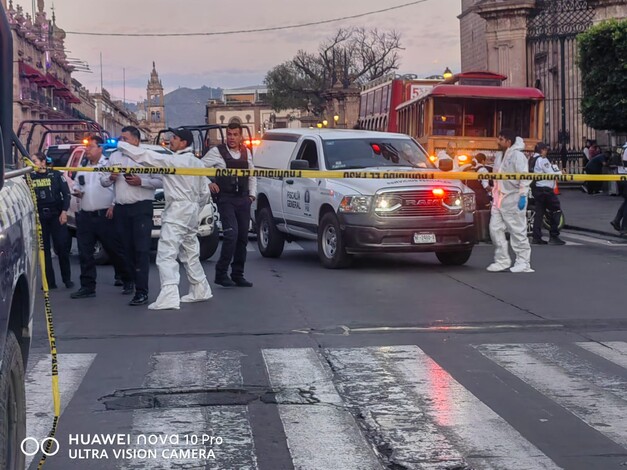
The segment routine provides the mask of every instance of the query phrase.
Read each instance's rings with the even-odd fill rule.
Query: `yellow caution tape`
[[[49,294],[49,287],[45,272],[45,257],[43,245],[43,233],[41,224],[39,218],[37,206],[37,200],[32,180],[29,173],[26,177],[30,190],[35,209],[35,216],[38,245],[38,257],[43,289],[46,322],[51,358],[51,364],[53,407],[54,415],[52,426],[47,439],[46,444],[38,465],[38,470],[42,468],[47,457],[51,450],[53,443],[52,439],[56,434],[61,411],[61,406],[58,375],[58,362],[55,333],[54,332],[52,311]],[[36,167],[30,160],[24,159],[27,166]]]
[[[142,166],[136,167],[54,167],[55,170],[78,172],[126,173],[137,174],[180,175],[218,177],[231,177],[235,176],[244,177],[293,178],[319,178],[342,179],[352,178],[367,179],[402,179],[425,180],[522,180],[535,181],[548,180],[562,182],[604,181],[627,181],[627,175],[621,175],[559,174],[555,175],[534,173],[488,173],[466,172],[431,172],[422,170],[404,171],[360,171],[354,170],[344,171],[292,170],[265,169],[257,168],[253,170],[202,168],[186,168],[168,167],[162,168]]]

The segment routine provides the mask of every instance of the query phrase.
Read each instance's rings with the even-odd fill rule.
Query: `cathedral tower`
[[[149,128],[153,137],[156,136],[159,130],[166,128],[165,106],[163,86],[160,80],[155,67],[155,62],[153,62],[153,67],[151,73],[150,79],[147,86],[147,96],[146,119]]]

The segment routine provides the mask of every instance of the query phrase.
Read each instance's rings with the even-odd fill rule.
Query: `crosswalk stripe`
[[[596,354],[613,363],[627,369],[627,342],[610,341],[601,343],[595,342],[582,342],[576,343],[578,346]]]
[[[30,359],[32,366],[28,368],[26,376],[26,425],[26,436],[40,440],[47,436],[53,422],[53,402],[51,388],[51,356],[47,354],[33,354]],[[59,388],[61,400],[61,412],[62,414],[80,385],[97,354],[78,353],[76,354],[58,354],[59,374]],[[35,456],[26,456],[26,467],[27,469]]]
[[[440,469],[445,468],[464,468],[468,465],[473,468],[492,469],[515,468],[552,469],[559,468],[544,454],[524,438],[504,420],[459,383],[417,346],[398,346],[345,349],[333,349],[328,352],[328,358],[336,374],[338,389],[348,402],[359,409],[374,437],[377,446],[386,445],[393,449],[392,460],[400,468]]]
[[[565,239],[571,239],[599,245],[608,246],[612,244],[607,240],[602,239],[573,233],[568,233],[561,233],[560,236]]]
[[[317,355],[312,349],[266,349],[262,351],[271,384],[274,389],[282,390],[277,394],[279,414],[284,427],[288,446],[295,468],[305,470],[352,469],[366,470],[383,468],[360,431],[352,416],[342,405],[342,401],[333,384],[330,371],[323,367]]]
[[[125,470],[149,468],[153,469],[204,468],[236,468],[244,470],[256,470],[257,465],[247,407],[242,405],[187,407],[182,407],[141,410],[134,410],[133,415],[133,429],[130,436],[146,435],[178,436],[179,444],[170,442],[147,446],[134,440],[130,451],[148,447],[156,452],[157,459],[135,459],[123,462],[120,467]],[[241,372],[241,354],[235,351],[195,351],[158,353],[152,356],[152,369],[144,379],[144,386],[149,389],[197,390],[200,394],[207,390],[228,387],[241,387],[243,383]],[[211,458],[202,461],[195,457],[168,458],[173,450],[181,451],[185,449],[211,451],[215,452],[215,459]],[[185,435],[189,436],[222,438],[219,445],[185,442]]]
[[[539,343],[537,344],[514,344],[482,345],[477,347],[480,352],[513,374],[581,419],[593,428],[618,444],[627,447],[627,422],[624,418],[624,411],[627,406],[627,380],[595,370],[594,366],[584,359],[569,351],[563,350],[553,344]]]

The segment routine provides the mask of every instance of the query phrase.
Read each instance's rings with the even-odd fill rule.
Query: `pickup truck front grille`
[[[404,191],[380,193],[377,197],[378,199],[383,198],[390,200],[391,205],[400,204],[397,210],[386,212],[376,212],[380,217],[410,217],[447,216],[459,213],[461,209],[450,209],[443,204],[449,204],[457,198],[461,198],[461,194],[457,191],[447,191],[444,197],[439,197],[434,195],[431,189],[420,190]]]

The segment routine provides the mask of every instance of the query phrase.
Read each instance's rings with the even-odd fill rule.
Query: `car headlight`
[[[464,210],[468,212],[474,212],[476,209],[475,193],[466,193],[462,195],[463,199]]]
[[[375,200],[374,205],[374,211],[378,213],[387,213],[395,211],[402,207],[402,201],[396,196],[383,194],[378,196]]]
[[[372,198],[371,196],[345,196],[342,200],[338,209],[338,212],[345,213],[365,213],[369,212]]]

